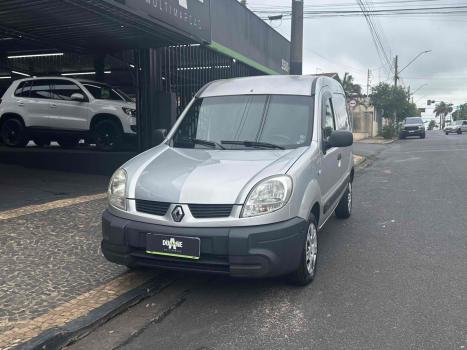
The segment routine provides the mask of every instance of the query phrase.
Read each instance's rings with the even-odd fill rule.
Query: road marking
[[[13,209],[0,212],[0,221],[19,217],[35,213],[47,211],[48,210],[62,208],[74,205],[88,202],[96,200],[103,199],[107,197],[107,193],[101,193],[99,194],[82,196],[73,198],[58,200],[42,204],[25,206],[20,208]]]
[[[52,328],[59,327],[82,316],[133,289],[142,285],[154,277],[154,275],[140,272],[130,272],[122,275],[114,279],[63,304],[56,307],[45,314],[36,318],[29,320],[25,320],[2,325],[5,326],[11,326],[10,330],[0,334],[0,350],[11,349],[16,346],[31,339]]]

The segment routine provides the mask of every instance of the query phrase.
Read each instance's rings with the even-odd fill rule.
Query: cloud
[[[467,33],[467,22],[462,16],[411,16],[377,17],[378,21],[385,34],[385,47],[392,58],[397,54],[399,58],[399,67],[402,68],[421,51],[432,49],[431,53],[423,55],[401,73],[401,83],[414,90],[423,84],[430,84],[416,93],[415,100],[427,95],[420,103],[429,98],[442,99],[457,104],[467,101],[467,46],[465,42],[465,33]],[[363,17],[333,17],[331,18],[306,18],[304,28],[304,73],[331,71],[341,74],[349,71],[365,89],[367,77],[366,72],[369,67],[372,71],[374,85],[380,80],[394,80],[382,67],[382,63],[373,44],[368,26]],[[248,0],[248,6],[253,7],[271,8],[284,7],[290,4],[290,0]],[[284,20],[277,30],[287,37],[290,37],[290,21]],[[330,5],[329,1],[315,0],[311,2],[305,2],[305,6]],[[332,0],[333,4],[344,3],[349,4],[349,0]],[[450,1],[450,6],[455,5],[456,1]],[[274,27],[279,23],[273,23]]]

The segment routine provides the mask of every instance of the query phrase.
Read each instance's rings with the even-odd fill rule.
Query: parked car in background
[[[423,122],[422,118],[418,117],[410,117],[405,119],[401,126],[400,132],[399,133],[399,137],[400,139],[404,139],[409,136],[416,136],[421,138],[424,139],[426,135],[424,122]]]
[[[39,78],[30,78],[14,81],[4,94],[0,102],[0,135],[4,144],[13,147],[24,147],[31,139],[39,146],[49,145],[51,141],[57,141],[63,148],[73,148],[84,138],[93,143],[100,149],[106,151],[117,150],[122,143],[124,138],[134,136],[136,132],[136,109],[134,101],[127,96],[121,91],[106,84],[92,81],[58,77],[43,77]]]
[[[444,131],[446,135],[450,135],[448,134],[453,133],[462,134],[463,132],[467,132],[467,120],[458,120],[456,121],[455,121],[448,126],[445,127]]]
[[[336,80],[326,77],[298,76],[267,76],[215,81],[200,90],[160,145],[135,157],[115,172],[109,184],[109,205],[103,216],[103,234],[102,251],[109,261],[132,267],[140,266],[217,273],[240,277],[258,277],[288,275],[296,284],[305,285],[314,279],[318,254],[318,231],[334,213],[340,218],[349,218],[352,208],[352,183],[354,175],[352,149],[353,138],[343,89]]]

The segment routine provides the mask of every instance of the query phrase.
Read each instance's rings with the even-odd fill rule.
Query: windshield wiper
[[[259,147],[277,149],[285,149],[285,147],[270,143],[263,142],[249,141],[221,141],[221,144],[236,145],[243,145],[247,147]]]
[[[192,138],[187,138],[183,140],[185,140],[189,143],[197,144],[214,148],[218,147],[224,150],[226,149],[225,147],[218,143],[213,141],[209,141],[200,139]]]

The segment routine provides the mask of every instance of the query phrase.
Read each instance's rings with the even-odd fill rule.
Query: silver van
[[[102,252],[109,261],[132,267],[138,266],[225,274],[240,277],[258,277],[288,275],[297,284],[304,285],[312,281],[315,274],[318,249],[317,233],[334,213],[339,218],[349,218],[352,208],[352,183],[354,174],[352,152],[353,137],[343,89],[337,81],[323,76],[262,76],[216,81],[208,84],[199,91],[161,144],[133,158],[116,171],[111,179],[108,192],[109,205],[103,216],[103,231]]]

